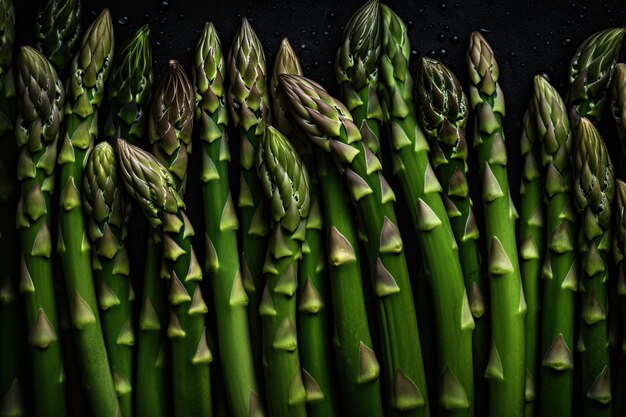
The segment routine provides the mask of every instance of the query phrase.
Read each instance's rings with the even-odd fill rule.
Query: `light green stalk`
[[[581,258],[580,303],[581,325],[577,348],[580,353],[582,378],[583,408],[584,416],[612,416],[612,404],[610,362],[608,346],[607,314],[608,310],[606,284],[609,278],[607,259],[608,252],[611,246],[611,209],[615,188],[613,168],[606,146],[592,122],[581,117],[576,135],[572,160],[572,169],[574,185],[573,190],[574,201],[581,218],[581,225],[578,238],[578,247]]]
[[[220,40],[213,24],[207,23],[196,47],[193,76],[196,93],[196,119],[200,124],[200,134],[202,141],[202,165],[201,180],[203,184],[203,194],[207,253],[205,269],[209,276],[213,292],[218,335],[217,339],[222,367],[221,374],[225,386],[229,408],[233,416],[248,417],[265,415],[260,395],[254,366],[247,312],[248,298],[244,288],[238,251],[237,232],[239,226],[229,182],[229,169],[231,161],[227,135],[225,131],[228,121],[224,83],[226,69]]]
[[[56,301],[52,259],[53,247],[51,229],[52,217],[51,197],[54,191],[57,148],[62,123],[65,94],[63,86],[50,62],[42,55],[30,47],[23,47],[18,58],[17,85],[20,109],[16,123],[16,137],[20,152],[17,172],[22,191],[17,213],[17,226],[19,230],[22,252],[22,264],[20,288],[26,309],[26,319],[33,390],[28,399],[33,402],[36,416],[44,416],[52,412],[67,413],[62,350],[60,340],[60,332]]]
[[[470,79],[469,99],[475,115],[475,131],[474,146],[478,154],[479,174],[482,179],[482,193],[488,256],[487,260],[491,313],[492,340],[488,364],[485,373],[489,386],[489,417],[509,416],[514,417],[523,416],[525,385],[525,341],[524,326],[526,307],[519,268],[515,222],[518,216],[510,196],[507,169],[507,157],[502,120],[505,110],[503,93],[498,83],[499,69],[491,47],[479,33],[475,32],[471,35],[467,56]]]
[[[97,111],[103,96],[103,90],[110,68],[114,47],[113,28],[109,11],[105,9],[89,28],[83,38],[81,46],[72,63],[69,97],[66,107],[66,123],[64,135],[59,149],[58,160],[60,171],[60,187],[59,232],[57,249],[61,258],[68,301],[70,305],[70,317],[75,330],[74,335],[83,384],[86,390],[92,411],[96,417],[115,417],[120,412],[102,331],[95,292],[90,255],[91,249],[82,208],[81,193],[84,168],[98,132],[98,122]]]
[[[132,311],[132,293],[130,279],[129,261],[125,243],[130,205],[119,182],[118,172],[118,164],[114,149],[108,142],[101,142],[91,152],[85,170],[83,182],[83,203],[88,222],[88,234],[92,244],[92,261],[99,305],[101,310],[103,331],[113,378],[122,416],[131,416],[133,412],[132,394],[134,378],[133,348],[135,341]]]
[[[279,80],[289,102],[292,115],[295,121],[312,142],[327,152],[331,152],[335,158],[342,166],[342,173],[347,183],[349,193],[356,204],[367,238],[368,250],[376,256],[369,257],[369,263],[381,330],[383,367],[390,415],[403,415],[427,416],[429,412],[424,370],[409,276],[393,205],[395,195],[382,175],[380,162],[362,141],[360,133],[347,108],[337,100],[329,95],[321,86],[303,77],[282,74]]]
[[[538,173],[544,177],[545,219],[546,244],[542,272],[543,283],[540,354],[539,358],[541,390],[535,390],[538,395],[538,415],[546,417],[557,415],[565,417],[571,416],[573,403],[574,361],[573,357],[574,339],[575,294],[578,287],[578,265],[575,249],[577,214],[574,209],[571,192],[572,180],[570,169],[573,141],[565,104],[557,92],[544,77],[536,76],[534,82],[533,106],[535,111],[529,122],[533,124],[537,141],[541,148],[541,161],[544,170]]]
[[[437,393],[438,405],[443,415],[472,416],[474,412],[472,342],[472,332],[475,326],[467,296],[456,242],[441,195],[442,189],[428,158],[429,146],[417,122],[417,113],[412,96],[414,82],[408,71],[410,48],[406,27],[400,18],[387,6],[382,5],[383,43],[381,59],[381,78],[379,86],[383,100],[383,106],[393,160],[393,172],[398,178],[411,216],[425,264],[426,274],[433,302],[438,363],[436,369],[438,387],[430,387]]]
[[[175,416],[212,417],[212,412],[209,365],[212,360],[212,355],[207,343],[205,324],[205,316],[208,310],[201,291],[202,269],[197,260],[191,241],[194,231],[184,211],[185,205],[176,190],[177,184],[176,178],[154,156],[118,138],[117,145],[121,176],[127,191],[139,204],[148,221],[163,245],[163,257],[167,265],[170,308],[170,314],[167,332],[171,344],[172,356],[172,381]]]
[[[44,56],[46,56],[55,67],[61,77],[65,77],[71,65],[71,60],[80,44],[82,29],[81,23],[82,19],[82,0],[46,0],[41,6],[37,14],[35,25],[37,42],[37,46]]]
[[[353,116],[355,123],[359,128],[363,142],[380,160],[380,126],[383,121],[383,112],[376,91],[378,80],[378,66],[381,50],[381,21],[379,0],[369,0],[354,13],[344,29],[344,39],[337,53],[335,68],[336,79],[341,89],[341,97]]]
[[[269,92],[267,86],[265,58],[261,43],[248,21],[244,18],[229,52],[228,59],[228,77],[230,82],[227,99],[231,118],[240,135],[239,158],[241,169],[239,191],[237,202],[240,212],[240,221],[241,263],[244,285],[249,297],[248,312],[250,332],[250,338],[257,376],[263,374],[262,357],[262,339],[260,318],[258,312],[263,285],[263,266],[268,234],[270,227],[269,212],[255,168],[255,156],[269,116]]]
[[[262,187],[270,204],[273,222],[271,236],[263,269],[266,279],[259,309],[263,330],[263,360],[267,392],[268,414],[274,417],[303,417],[307,416],[305,404],[311,381],[303,374],[300,366],[296,325],[296,293],[298,289],[298,264],[302,254],[301,246],[306,234],[306,223],[310,208],[309,181],[306,169],[293,147],[281,133],[272,127],[267,127],[258,149],[256,164]]]

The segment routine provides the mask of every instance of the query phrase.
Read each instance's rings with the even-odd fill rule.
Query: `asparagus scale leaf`
[[[625,159],[626,157],[626,64],[620,63],[614,67],[611,85],[611,110],[617,129],[619,137],[622,154]]]
[[[37,45],[42,54],[47,57],[63,78],[74,54],[76,48],[80,46],[82,30],[81,22],[82,18],[82,0],[45,0],[37,14],[35,27],[36,31]]]

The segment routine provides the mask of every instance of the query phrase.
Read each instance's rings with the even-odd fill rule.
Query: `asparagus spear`
[[[62,122],[65,93],[63,86],[50,62],[40,53],[29,47],[22,47],[18,59],[17,83],[20,109],[16,123],[16,139],[20,150],[18,173],[22,191],[17,213],[17,226],[20,231],[22,254],[22,268],[20,286],[25,306],[33,387],[32,399],[36,415],[44,416],[52,410],[56,410],[63,415],[67,413],[62,358],[52,264],[51,213],[51,197],[54,190],[55,168],[58,139]]]
[[[80,46],[81,33],[82,7],[82,0],[47,0],[41,7],[37,14],[35,26],[36,30],[37,46],[44,56],[46,56],[55,67],[62,78],[66,75],[66,71],[70,69],[71,60],[74,55],[76,48]]]
[[[622,155],[626,158],[626,64],[620,63],[615,66],[613,72],[611,86],[611,111],[616,124],[621,146]]]
[[[134,334],[132,312],[131,291],[129,277],[129,261],[125,243],[127,232],[126,228],[129,212],[129,206],[118,179],[118,164],[113,147],[107,142],[100,142],[90,154],[85,170],[83,181],[83,203],[88,222],[87,232],[92,243],[92,261],[99,305],[102,312],[102,325],[113,378],[122,416],[131,416],[133,408],[132,399],[133,375],[133,356]]]
[[[533,108],[536,110],[528,122],[533,124],[537,141],[541,148],[541,162],[543,166],[543,172],[539,171],[545,180],[543,192],[546,203],[545,220],[546,245],[542,273],[543,302],[541,315],[540,372],[541,392],[545,395],[539,395],[538,410],[540,416],[550,416],[559,415],[565,417],[572,416],[573,376],[573,361],[575,293],[578,287],[578,265],[574,246],[576,229],[577,215],[574,209],[571,195],[572,179],[570,172],[570,161],[573,142],[565,104],[557,92],[544,77],[536,76],[534,80]]]
[[[486,387],[482,382],[488,357],[489,343],[489,319],[487,313],[487,289],[481,272],[478,245],[479,232],[474,215],[467,180],[467,144],[465,136],[465,129],[469,111],[467,99],[456,76],[441,62],[427,58],[423,58],[418,72],[416,88],[420,122],[430,143],[430,160],[440,181],[443,185],[444,192],[442,196],[448,215],[454,236],[459,247],[459,255],[471,312],[475,323],[475,329],[473,335],[473,360],[475,395],[475,415],[483,415],[486,411]]]
[[[258,148],[256,164],[262,187],[270,203],[273,222],[271,236],[265,263],[263,267],[266,281],[259,309],[263,330],[263,359],[265,374],[269,415],[276,417],[294,417],[307,415],[305,405],[306,396],[305,385],[308,381],[303,378],[299,362],[296,326],[296,300],[295,295],[298,288],[298,261],[301,257],[301,246],[306,234],[306,224],[310,209],[309,182],[307,171],[295,150],[283,135],[277,130],[268,126]]]
[[[108,86],[108,95],[111,108],[108,115],[105,126],[105,134],[110,138],[123,138],[131,143],[136,144],[144,137],[146,125],[146,111],[151,98],[151,93],[153,80],[152,61],[152,50],[150,42],[150,30],[148,25],[144,25],[137,30],[117,54]]]
[[[184,211],[185,205],[176,190],[177,184],[176,178],[154,156],[118,138],[117,150],[120,161],[120,173],[127,191],[140,205],[149,223],[161,240],[163,247],[163,257],[166,261],[169,277],[169,299],[171,306],[170,320],[167,331],[172,347],[172,361],[174,412],[176,416],[212,416],[209,365],[213,357],[207,344],[204,317],[208,310],[201,291],[202,270],[197,260],[191,241],[194,231]]]
[[[202,174],[207,253],[206,270],[210,278],[214,296],[218,336],[217,340],[222,361],[222,376],[225,383],[229,406],[234,416],[263,416],[264,412],[259,392],[252,354],[247,312],[248,297],[244,289],[238,252],[237,232],[239,225],[229,185],[230,154],[225,129],[228,122],[224,85],[225,65],[219,37],[212,23],[207,23],[196,47],[193,74],[196,97],[196,120],[200,122],[202,145]]]
[[[363,141],[370,150],[380,159],[380,126],[383,120],[383,112],[376,91],[378,80],[378,66],[381,50],[381,21],[379,0],[369,0],[355,12],[345,27],[343,35],[344,39],[337,53],[335,68],[336,79],[341,88],[341,97],[353,116],[355,124],[359,127]]]
[[[408,71],[410,47],[406,27],[399,17],[389,7],[382,5],[383,43],[381,61],[381,82],[379,86],[383,99],[383,106],[394,163],[394,173],[398,178],[412,218],[424,259],[427,276],[432,293],[439,360],[437,374],[439,381],[436,389],[439,406],[445,415],[473,415],[474,411],[472,352],[472,332],[475,326],[469,305],[456,243],[441,195],[442,190],[428,159],[428,144],[417,122],[417,115],[412,96],[413,81]]]
[[[581,225],[578,238],[578,248],[581,254],[582,277],[579,286],[581,293],[581,317],[580,336],[577,347],[581,357],[583,407],[585,416],[612,416],[610,366],[606,317],[608,308],[607,303],[606,283],[609,277],[607,261],[607,256],[611,243],[611,206],[614,194],[614,178],[613,167],[607,150],[598,132],[590,120],[581,117],[575,139],[572,167],[574,181],[573,194],[575,205],[581,217]]]
[[[254,168],[254,160],[265,125],[269,117],[269,93],[267,89],[265,56],[260,42],[247,20],[243,17],[242,22],[228,55],[228,77],[230,82],[227,99],[232,120],[240,135],[239,158],[241,168],[239,192],[237,203],[240,210],[240,228],[241,254],[240,258],[244,285],[249,297],[248,312],[250,331],[250,338],[257,376],[263,373],[261,353],[262,349],[261,325],[258,311],[261,297],[264,255],[267,244],[267,236],[270,227],[269,214],[257,174]]]
[[[568,72],[570,88],[567,98],[567,102],[569,109],[569,117],[573,131],[577,133],[577,127],[581,117],[585,117],[595,123],[601,119],[607,98],[605,91],[609,85],[614,67],[617,60],[623,39],[626,32],[625,28],[612,28],[595,33],[583,41],[571,60]]]
[[[397,225],[393,204],[395,195],[382,175],[380,162],[361,140],[360,132],[354,123],[348,109],[324,90],[320,85],[303,77],[283,74],[279,78],[290,104],[292,116],[301,129],[305,131],[311,141],[325,151],[331,153],[342,166],[342,172],[352,198],[355,202],[367,236],[367,245],[374,256],[368,257],[380,323],[384,364],[383,369],[391,415],[411,415],[422,416],[429,415],[428,399],[418,331],[411,289],[402,241]]]
[[[300,154],[311,152],[307,147],[308,144],[303,137],[303,133],[297,129],[290,117],[288,108],[283,107],[284,98],[280,96],[282,91],[279,87],[279,75],[284,73],[289,74],[303,75],[302,71],[300,61],[287,38],[283,38],[276,53],[271,79],[271,84],[272,106],[275,126],[285,137],[292,139],[299,139],[291,141],[293,145]]]
[[[626,294],[626,272],[624,260],[626,252],[626,183],[618,179],[616,182],[616,187],[617,191],[616,196],[615,233],[613,240],[613,259],[617,266],[617,293],[619,296],[621,304],[621,308],[619,312],[622,316],[622,326],[626,326],[626,303],[624,297]],[[625,385],[626,373],[626,333],[622,333],[621,350],[618,357],[618,363],[614,365],[614,369],[617,374],[614,378],[616,382],[613,392],[617,393],[614,406],[615,416],[624,414],[624,400],[620,397]]]
[[[488,255],[487,264],[489,282],[492,340],[488,364],[484,374],[489,383],[489,416],[523,416],[525,379],[524,364],[524,324],[526,309],[519,268],[515,227],[517,213],[510,197],[507,170],[507,158],[502,121],[505,110],[503,93],[498,83],[499,69],[491,47],[479,33],[474,32],[471,36],[467,55],[470,79],[470,102],[476,116],[474,145],[478,153],[479,173],[482,183]]]
[[[94,416],[114,417],[120,412],[102,332],[92,276],[89,241],[81,205],[81,188],[84,168],[98,131],[97,126],[97,110],[102,100],[104,83],[109,73],[114,44],[112,23],[109,11],[105,9],[96,19],[83,36],[82,44],[71,65],[70,99],[66,109],[67,113],[65,130],[58,156],[58,163],[60,167],[60,187],[59,233],[57,247],[62,263],[72,323],[75,329],[75,338],[83,383],[86,389]]]

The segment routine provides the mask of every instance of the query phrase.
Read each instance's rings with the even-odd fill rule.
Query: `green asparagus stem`
[[[51,213],[51,198],[54,190],[57,147],[63,115],[65,92],[55,70],[45,57],[30,47],[22,47],[18,59],[17,84],[20,109],[16,123],[16,137],[20,152],[18,167],[18,178],[21,183],[21,200],[18,206],[17,219],[22,251],[22,266],[20,288],[26,309],[30,362],[32,375],[33,391],[29,398],[34,404],[36,416],[44,416],[53,411],[63,415],[67,413],[63,365],[56,300],[55,296],[52,260]]]
[[[68,73],[66,73],[70,68],[71,60],[76,50],[80,46],[80,42],[82,31],[81,23],[82,17],[82,0],[47,0],[42,6],[38,12],[35,26],[36,30],[37,46],[44,56],[46,56],[55,67],[62,78]]]
[[[584,416],[612,416],[611,378],[606,317],[608,308],[607,302],[606,283],[609,278],[607,259],[608,252],[611,246],[611,206],[614,194],[614,179],[613,166],[604,142],[590,120],[581,117],[575,139],[572,167],[574,182],[573,193],[575,205],[581,217],[581,225],[578,240],[578,248],[581,255],[582,276],[580,284],[581,320],[580,335],[577,348],[581,356],[582,384]]]
[[[247,313],[248,297],[244,289],[238,250],[237,233],[239,225],[229,184],[229,168],[231,161],[227,135],[225,131],[228,120],[224,88],[225,66],[221,43],[213,23],[207,23],[196,47],[193,76],[196,93],[196,120],[200,122],[200,134],[202,141],[202,174],[205,225],[206,229],[207,262],[205,269],[209,276],[213,291],[218,334],[217,338],[222,368],[222,377],[225,384],[228,402],[232,415],[244,417],[265,415],[258,387],[250,342],[250,332]]]
[[[618,179],[616,182],[616,190],[615,234],[613,240],[613,259],[618,268],[617,273],[617,293],[620,299],[621,304],[621,308],[619,312],[622,316],[622,326],[626,326],[626,301],[624,296],[626,296],[626,265],[624,261],[626,250],[626,183]],[[613,366],[618,375],[613,375],[616,382],[615,393],[619,393],[615,399],[614,410],[616,416],[621,415],[626,411],[623,397],[619,398],[623,392],[626,376],[626,333],[622,333],[622,337],[620,351],[618,356],[619,362]]]
[[[585,117],[595,123],[601,119],[607,98],[605,91],[609,86],[614,66],[618,58],[621,46],[626,30],[622,28],[613,28],[598,32],[585,39],[572,58],[568,71],[570,88],[567,98],[567,102],[569,109],[569,118],[573,131],[577,133],[577,127],[581,117]]]
[[[491,47],[479,33],[475,32],[471,36],[467,57],[471,84],[469,92],[470,102],[476,116],[474,145],[478,153],[479,174],[482,179],[482,195],[484,207],[488,255],[487,264],[489,282],[492,340],[488,364],[484,374],[489,383],[489,417],[509,416],[522,416],[524,409],[525,368],[524,355],[524,326],[526,307],[519,268],[515,222],[518,216],[510,197],[507,170],[507,158],[502,121],[505,110],[504,98],[498,82],[499,69]]]
[[[231,46],[228,57],[228,76],[230,84],[228,91],[228,102],[231,118],[240,135],[239,158],[241,168],[239,192],[237,203],[240,211],[240,229],[241,255],[240,259],[244,284],[249,297],[248,312],[251,344],[257,375],[263,375],[262,354],[262,339],[259,309],[263,284],[263,265],[269,229],[269,212],[254,165],[255,155],[267,121],[269,117],[269,92],[267,88],[265,56],[260,41],[247,20],[243,18],[240,28]]]
[[[378,80],[378,66],[381,50],[381,21],[379,0],[369,0],[355,12],[344,29],[344,39],[337,53],[335,68],[336,79],[341,88],[341,97],[353,116],[355,124],[359,127],[363,141],[370,150],[380,159],[380,126],[383,120],[383,113],[376,91]]]
[[[483,278],[480,265],[478,245],[479,232],[474,215],[467,180],[467,158],[468,154],[465,132],[469,109],[467,99],[456,76],[443,63],[424,57],[417,75],[416,94],[419,112],[419,118],[430,145],[430,158],[438,178],[443,185],[444,192],[442,196],[456,241],[459,247],[459,255],[471,312],[475,323],[475,329],[472,336],[475,397],[475,415],[484,415],[486,411],[486,386],[482,382],[484,378],[484,370],[487,364],[489,347],[489,319],[487,313],[487,284]]]
[[[572,177],[570,173],[570,165],[573,142],[565,104],[557,92],[544,77],[536,76],[534,80],[533,116],[527,121],[533,125],[537,142],[541,147],[541,161],[544,171],[538,170],[545,180],[543,192],[546,203],[545,212],[545,225],[546,241],[542,275],[542,297],[540,357],[538,361],[541,365],[540,372],[541,391],[542,395],[538,395],[538,415],[547,417],[556,415],[567,417],[572,416],[573,394],[573,367],[575,292],[578,287],[578,264],[576,259],[575,244],[577,214],[573,207],[571,191],[572,187]]]
[[[98,122],[97,111],[103,96],[103,88],[109,72],[114,48],[113,28],[109,11],[105,9],[89,28],[83,38],[81,46],[71,65],[70,98],[66,106],[66,126],[58,156],[58,163],[60,167],[60,187],[59,233],[57,249],[61,258],[70,310],[82,379],[95,417],[115,417],[120,412],[103,336],[95,293],[90,254],[91,249],[82,210],[81,192],[84,168],[98,132],[97,126]]]
[[[397,225],[393,204],[395,195],[382,175],[380,162],[361,140],[360,133],[347,108],[337,100],[329,95],[321,86],[303,77],[282,74],[279,80],[289,102],[294,121],[305,131],[311,141],[325,151],[331,153],[342,166],[342,173],[347,183],[349,192],[356,205],[364,227],[370,252],[376,256],[368,257],[380,323],[384,363],[383,368],[391,415],[429,416],[428,398],[414,305],[402,241]]]
[[[301,67],[300,61],[287,38],[283,38],[276,53],[271,79],[272,112],[274,116],[274,123],[276,127],[285,137],[289,138],[300,155],[311,152],[307,147],[308,143],[305,139],[303,134],[293,123],[290,117],[288,108],[283,108],[283,103],[284,99],[281,95],[282,91],[279,87],[279,75],[283,73],[301,75],[303,74]]]
[[[179,416],[212,416],[209,364],[213,358],[208,346],[204,320],[208,310],[201,291],[202,270],[197,260],[191,241],[194,231],[184,211],[185,205],[176,190],[178,180],[154,156],[118,138],[117,145],[121,175],[128,194],[139,203],[149,223],[162,243],[163,255],[167,265],[168,273],[169,300],[171,305],[167,334],[171,341],[172,353],[172,380],[174,404],[174,415]]]
[[[520,259],[520,270],[527,309],[525,325],[525,352],[526,372],[525,395],[525,417],[531,417],[535,415],[537,395],[541,391],[539,385],[539,366],[538,355],[541,337],[541,291],[540,280],[542,265],[542,255],[544,251],[544,236],[545,216],[543,204],[543,177],[539,168],[539,163],[541,156],[541,145],[539,141],[536,123],[537,115],[541,110],[535,100],[531,100],[524,116],[522,135],[520,140],[521,154],[523,161],[522,175],[520,189],[521,198],[518,248]],[[538,78],[535,78],[535,91],[538,87]]]
[[[263,330],[263,359],[267,391],[268,413],[274,417],[290,417],[307,416],[305,402],[310,381],[303,375],[300,367],[296,326],[296,292],[298,288],[298,261],[301,257],[301,246],[306,234],[306,223],[310,208],[309,181],[306,169],[293,147],[279,131],[268,126],[258,148],[256,164],[262,187],[270,203],[273,222],[271,237],[263,270],[266,278],[266,282],[259,308]]]
[[[611,110],[618,132],[622,154],[626,159],[626,64],[620,63],[614,67],[611,85]]]
[[[383,99],[383,105],[394,166],[394,173],[399,179],[415,228],[427,271],[426,279],[432,292],[439,362],[437,371],[438,383],[436,389],[439,406],[443,415],[471,416],[474,412],[472,344],[472,332],[475,326],[469,304],[456,243],[441,195],[442,188],[437,179],[428,158],[429,145],[417,123],[416,108],[412,97],[413,81],[408,71],[410,48],[406,27],[399,17],[389,8],[383,4],[382,8],[383,24],[383,50],[381,58],[381,81],[379,86]]]
[[[135,32],[117,54],[108,86],[108,94],[111,107],[105,126],[105,135],[112,139],[123,138],[133,144],[137,144],[144,136],[146,128],[146,113],[151,97],[153,79],[152,62],[152,50],[150,42],[150,30],[148,25],[144,25]]]
[[[85,170],[83,181],[83,203],[88,222],[88,234],[92,244],[92,261],[99,305],[101,310],[103,331],[115,387],[120,405],[122,416],[131,416],[133,408],[132,398],[133,382],[133,347],[135,342],[132,312],[132,293],[129,275],[129,261],[125,243],[127,232],[126,226],[130,207],[119,182],[118,171],[118,164],[113,147],[107,142],[101,142],[91,152]]]

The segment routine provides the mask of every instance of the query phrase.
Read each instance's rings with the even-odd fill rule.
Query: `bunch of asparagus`
[[[0,245],[4,254],[0,263],[0,416],[300,416],[573,416],[623,416],[626,410],[623,392],[626,382],[626,185],[613,165],[598,123],[608,106],[623,146],[626,141],[626,64],[617,64],[625,29],[610,29],[591,35],[578,49],[569,66],[570,88],[564,101],[547,79],[536,75],[520,138],[523,165],[519,213],[510,190],[504,129],[505,104],[495,52],[479,32],[471,33],[467,55],[468,87],[466,91],[453,72],[438,60],[422,58],[414,80],[409,69],[410,45],[406,24],[392,9],[376,0],[368,0],[347,22],[334,66],[341,100],[305,75],[287,38],[281,42],[270,74],[261,42],[245,17],[228,53],[223,50],[215,25],[207,22],[196,45],[191,73],[171,59],[154,87],[149,26],[140,27],[117,52],[111,14],[105,9],[83,32],[81,0],[47,0],[36,18],[37,49],[23,45],[13,63],[15,15],[11,0],[0,0],[0,138],[6,151],[0,155]],[[145,257],[126,242],[139,236],[147,242]],[[484,228],[477,222],[472,200],[480,201]],[[410,270],[406,257],[421,259],[421,271]],[[198,155],[201,171],[188,170],[191,155]],[[471,147],[465,132],[470,115],[474,121]],[[418,247],[404,246],[403,237],[414,233]],[[468,175],[479,175],[481,189],[471,189]],[[186,210],[201,200],[202,217]],[[471,151],[476,155],[477,167],[467,163]],[[107,117],[98,114],[105,99]]]

